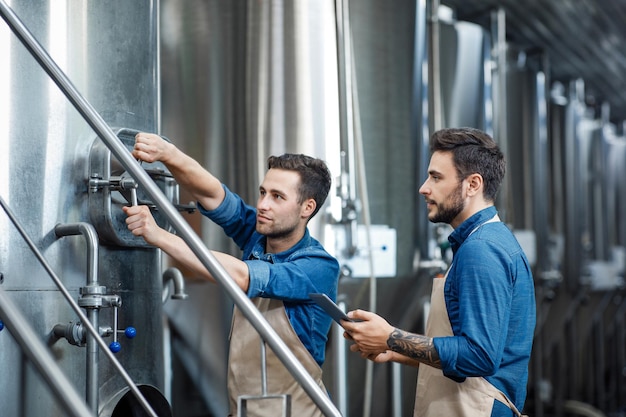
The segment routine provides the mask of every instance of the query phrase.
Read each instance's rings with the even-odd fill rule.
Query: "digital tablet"
[[[331,317],[339,324],[341,320],[352,321],[350,322],[358,321],[348,317],[327,295],[322,293],[310,293],[309,296],[314,301]]]

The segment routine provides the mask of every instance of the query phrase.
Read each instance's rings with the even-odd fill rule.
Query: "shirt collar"
[[[265,252],[267,237],[263,236],[259,239],[252,249],[249,258],[254,258],[268,260],[272,262],[282,262],[294,253],[310,245],[310,236],[308,228],[307,228],[302,238],[293,246],[285,251],[274,254]]]
[[[467,219],[460,225],[449,235],[448,239],[451,245],[453,252],[453,254],[477,227],[478,227],[495,216],[497,212],[495,206],[491,206],[479,211]]]

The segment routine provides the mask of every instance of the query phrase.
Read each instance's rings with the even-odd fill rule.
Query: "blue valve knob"
[[[136,336],[137,332],[135,328],[131,326],[130,326],[125,329],[124,333],[127,338],[130,339],[134,338]]]
[[[118,353],[121,349],[121,345],[119,342],[115,341],[110,343],[109,348],[113,353]]]
[[[0,330],[1,332],[4,328],[4,324],[2,320],[0,320]]]

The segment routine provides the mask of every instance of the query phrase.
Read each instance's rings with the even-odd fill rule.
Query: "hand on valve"
[[[148,206],[142,205],[136,206],[126,206],[122,208],[127,216],[125,221],[129,230],[131,231],[133,235],[143,237],[146,242],[151,245],[158,246],[161,239],[169,233],[157,225]]]

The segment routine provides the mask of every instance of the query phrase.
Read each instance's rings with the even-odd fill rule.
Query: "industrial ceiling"
[[[500,9],[505,12],[507,40],[523,49],[534,52],[542,52],[547,57],[548,67],[547,74],[552,81],[568,82],[577,79],[584,79],[586,98],[589,105],[599,108],[603,103],[608,103],[610,110],[610,119],[620,127],[626,117],[626,0],[441,0],[441,4],[453,9],[457,19],[488,25],[491,12]]]

